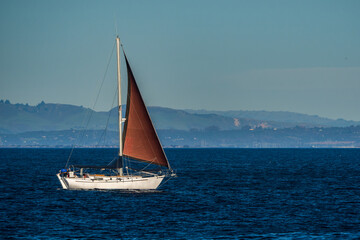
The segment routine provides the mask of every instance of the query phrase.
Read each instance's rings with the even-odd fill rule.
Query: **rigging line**
[[[105,128],[101,136],[100,137],[99,142],[98,140],[97,146],[99,146],[101,141],[102,137],[104,137],[104,146],[105,144],[106,138],[106,134],[109,123],[110,117],[112,112],[112,108],[113,109],[117,94],[115,93],[117,93],[117,89],[116,89],[113,99],[112,103],[108,116]]]
[[[175,177],[170,176],[166,181],[161,183],[158,187],[159,188],[166,183],[171,179]]]
[[[117,156],[113,158],[107,165],[108,166],[113,163],[113,161],[117,159]]]
[[[131,158],[127,158],[125,155],[125,158],[129,164],[130,167],[130,163],[139,163],[139,161],[133,160]],[[148,162],[150,163],[146,162],[142,162],[145,163],[146,163],[148,164],[139,171],[142,171],[144,170],[149,166],[154,162]]]
[[[149,163],[145,166],[145,167],[140,170],[141,171],[145,170],[146,168],[150,166],[151,163],[152,165],[152,162],[151,162]]]
[[[100,88],[97,94],[97,96],[94,103],[90,113],[90,116],[87,122],[86,126],[84,130],[81,138],[79,142],[81,143],[82,142],[86,132],[91,119],[94,111],[95,106],[97,102],[103,85],[106,77],[111,60],[112,57],[114,52],[115,46],[116,45],[114,41],[114,44],[108,61],[104,75],[101,83]],[[65,168],[66,168],[73,153],[74,149],[76,145],[77,144],[73,144],[73,146],[66,163]]]
[[[81,122],[81,126],[83,126],[87,117],[89,114],[91,109],[90,108],[86,108],[85,115],[84,113],[83,118]],[[76,145],[76,143],[73,143],[71,147],[71,149],[68,159],[66,163],[65,168],[67,168],[68,163],[73,152]],[[80,129],[77,131],[77,135],[76,139],[79,139],[81,134],[81,130]]]
[[[133,163],[137,163],[139,162],[135,160],[131,160],[130,158],[125,157],[125,161],[127,158],[128,165],[130,168],[130,165],[133,161]],[[146,166],[139,170],[142,171],[143,171],[147,168],[152,164],[153,164],[153,160],[152,162],[149,162]]]
[[[100,95],[101,90],[103,86],[104,82],[105,81],[108,70],[110,63],[115,47],[115,43],[114,43],[112,51],[108,61],[104,75],[101,83],[100,88],[97,94],[97,96],[93,105],[91,113],[86,126],[83,134],[81,140],[80,138],[80,142],[82,142],[87,131],[88,131],[88,127],[94,112],[94,109],[97,103],[98,99]]]
[[[167,183],[170,179],[175,178],[173,177],[169,177],[169,178],[158,186],[158,188],[162,187],[163,185]]]
[[[106,133],[109,123],[111,113],[111,109],[109,115],[107,122],[105,130],[104,139],[104,145],[106,141]],[[116,98],[117,89],[116,88],[115,93],[113,99],[113,100],[111,108],[112,110],[114,107],[114,106]]]

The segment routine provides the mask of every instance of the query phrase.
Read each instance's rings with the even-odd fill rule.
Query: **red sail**
[[[123,152],[123,155],[138,160],[143,161],[162,166],[170,167],[169,166],[167,159],[160,143],[157,135],[139,90],[126,56],[125,56],[128,78],[128,91],[126,111],[126,119],[124,127]]]

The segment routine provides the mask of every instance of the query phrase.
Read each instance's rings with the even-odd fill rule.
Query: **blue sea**
[[[120,191],[80,191],[62,190],[55,174],[65,165],[70,149],[0,149],[0,224],[1,238],[6,239],[360,239],[360,149],[166,149],[166,153],[173,168],[177,170],[178,177],[170,180],[158,190],[145,192],[137,191],[128,192]],[[75,149],[72,160],[85,163],[108,163],[116,154],[116,149]]]

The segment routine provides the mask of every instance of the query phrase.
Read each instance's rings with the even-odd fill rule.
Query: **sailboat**
[[[113,163],[106,166],[80,165],[73,165],[68,168],[61,169],[56,175],[60,182],[63,189],[102,189],[115,190],[119,189],[126,190],[132,190],[156,189],[163,183],[165,178],[169,179],[176,176],[168,161],[139,90],[124,50],[123,52],[126,63],[128,82],[126,110],[126,115],[124,119],[122,115],[121,88],[120,59],[120,39],[117,35],[116,40],[117,63],[118,107],[119,149],[118,155]],[[130,162],[143,162],[146,166],[141,169],[133,169],[128,166]],[[104,174],[97,174],[93,172],[100,171]],[[156,169],[148,169],[152,166],[156,166]]]

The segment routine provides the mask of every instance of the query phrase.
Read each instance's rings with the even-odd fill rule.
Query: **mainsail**
[[[128,79],[128,89],[126,111],[126,119],[124,127],[123,142],[123,155],[130,158],[170,168],[168,161],[159,140],[139,90],[133,74],[125,54],[124,53],[126,62]]]

